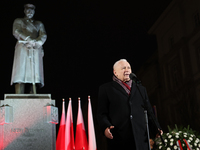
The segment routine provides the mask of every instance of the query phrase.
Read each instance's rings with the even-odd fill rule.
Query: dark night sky
[[[70,97],[75,100],[79,97],[84,100],[87,100],[87,96],[91,94],[91,99],[97,99],[98,87],[102,84],[111,80],[113,63],[119,59],[126,58],[132,66],[133,72],[137,70],[142,64],[156,49],[156,38],[147,34],[147,32],[160,15],[172,0],[159,1],[161,0],[145,0],[141,1],[125,0],[117,1],[111,0],[107,1],[103,0],[68,0],[64,2],[54,1],[49,2],[27,1],[20,0],[11,2],[1,2],[0,10],[1,18],[1,48],[0,53],[1,83],[0,98],[4,100],[4,94],[14,93],[14,86],[10,86],[11,73],[14,54],[14,49],[16,40],[12,34],[12,25],[15,18],[24,17],[23,5],[27,3],[32,3],[36,5],[36,12],[34,18],[43,22],[48,36],[44,48],[44,70],[45,86],[37,92],[45,94],[51,94],[51,98],[61,102],[63,98],[67,99]],[[61,107],[61,103],[57,103],[57,107]]]

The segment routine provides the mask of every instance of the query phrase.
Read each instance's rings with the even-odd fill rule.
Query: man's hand
[[[32,37],[28,37],[27,40],[28,44],[33,45],[31,46],[35,46],[36,42],[36,40],[31,38]]]
[[[163,131],[159,129],[158,130],[159,132],[156,136],[156,138],[161,137],[159,136],[163,134]]]
[[[110,129],[113,129],[114,127],[115,126],[111,126],[106,128],[104,133],[107,138],[112,139],[113,139],[113,136],[111,132],[110,133]]]

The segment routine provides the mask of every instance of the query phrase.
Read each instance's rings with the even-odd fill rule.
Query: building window
[[[181,74],[181,69],[180,65],[181,66],[178,58],[177,57],[173,59],[169,65],[169,75],[170,79],[169,79],[171,84],[171,88],[173,89],[177,89],[181,84],[182,79]]]
[[[199,27],[200,25],[200,19],[199,12],[196,12],[194,15],[194,17],[195,27]]]

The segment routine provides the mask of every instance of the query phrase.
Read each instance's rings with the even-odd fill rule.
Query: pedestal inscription
[[[55,150],[56,134],[56,128],[55,124],[57,123],[56,117],[54,117],[54,123],[47,122],[44,112],[45,108],[51,104],[51,110],[56,111],[55,100],[51,100],[51,94],[6,94],[5,99],[1,101],[1,105],[8,105],[12,107],[13,111],[13,123],[0,125],[0,150]],[[47,117],[50,118],[51,115]]]

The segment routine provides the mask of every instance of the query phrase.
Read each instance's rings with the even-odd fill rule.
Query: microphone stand
[[[151,150],[150,141],[149,131],[148,120],[147,110],[144,108],[145,119],[146,123],[147,133],[148,144],[149,150]]]
[[[135,81],[136,85],[137,88],[143,100],[144,105],[141,106],[144,108],[145,119],[146,121],[147,134],[148,142],[149,150],[151,150],[150,143],[149,129],[148,122],[148,114],[147,116],[148,106],[146,104],[145,100],[139,88],[138,84],[139,84],[142,82],[136,78],[136,75],[135,78],[133,80]],[[149,114],[152,119],[154,124],[157,128],[158,130],[159,128],[154,118],[153,114],[150,113],[151,111],[150,112],[149,110]],[[158,131],[158,132],[161,138],[161,140],[164,146],[165,146],[165,143],[161,134],[159,130]]]

